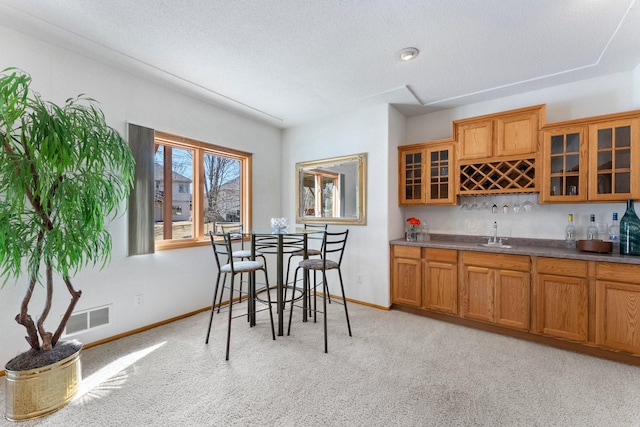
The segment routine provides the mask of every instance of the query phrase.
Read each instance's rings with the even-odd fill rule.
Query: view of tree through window
[[[241,219],[240,214],[240,161],[229,158],[215,155],[205,154],[204,159],[204,191],[205,199],[204,214],[205,234],[213,229],[215,222],[240,222]]]
[[[163,245],[174,246],[177,241],[200,241],[205,239],[210,231],[215,230],[215,224],[221,222],[243,222],[244,212],[248,203],[246,193],[243,189],[243,180],[247,179],[249,155],[231,150],[226,151],[222,148],[179,138],[172,140],[163,134],[161,138],[156,137],[156,149],[154,161],[155,191],[154,205],[155,241]]]

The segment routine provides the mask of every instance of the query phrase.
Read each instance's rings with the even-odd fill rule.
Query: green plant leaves
[[[43,261],[51,264],[52,269],[64,278],[70,277],[87,264],[99,264],[103,266],[109,261],[111,253],[111,236],[105,228],[105,217],[119,215],[133,182],[134,160],[128,144],[117,131],[107,125],[105,118],[96,101],[83,95],[68,99],[62,107],[45,101],[38,94],[29,90],[31,77],[17,69],[9,68],[0,73],[0,272],[5,279],[11,276],[19,276],[24,265],[40,281],[39,268]]]

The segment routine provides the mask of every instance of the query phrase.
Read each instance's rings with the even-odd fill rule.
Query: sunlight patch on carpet
[[[126,382],[128,375],[125,370],[144,357],[166,344],[165,341],[150,347],[128,354],[110,363],[93,374],[83,379],[71,404],[82,404],[95,399],[101,398],[109,394],[112,390],[120,388]]]

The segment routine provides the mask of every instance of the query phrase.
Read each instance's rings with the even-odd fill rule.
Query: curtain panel
[[[154,182],[154,144],[155,130],[132,124],[128,124],[128,140],[135,159],[135,176],[133,188],[129,195],[128,216],[128,256],[155,253],[154,226],[153,216],[154,212],[154,197],[155,193]]]

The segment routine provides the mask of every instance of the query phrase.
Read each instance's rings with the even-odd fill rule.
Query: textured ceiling
[[[629,71],[640,65],[640,5],[634,0],[367,0],[269,0],[134,0],[0,0],[0,24],[35,36],[182,91],[283,128],[389,101],[407,116],[439,110],[617,72]],[[396,58],[400,48],[417,47],[421,53],[414,61],[402,62]]]

